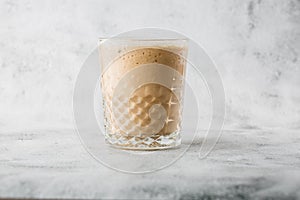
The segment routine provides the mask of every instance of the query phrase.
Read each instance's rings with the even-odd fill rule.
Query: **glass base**
[[[146,137],[140,136],[126,136],[123,134],[114,133],[112,134],[106,134],[106,142],[112,146],[113,147],[122,149],[133,150],[156,150],[173,148],[178,147],[181,143],[180,131],[176,131],[167,135],[155,135]]]

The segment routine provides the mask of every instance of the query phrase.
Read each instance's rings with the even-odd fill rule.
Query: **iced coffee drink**
[[[182,111],[183,107],[184,77],[186,64],[187,40],[177,41],[153,41],[149,40],[145,41],[136,41],[116,40],[110,39],[111,41],[100,43],[100,55],[102,68],[101,83],[105,123],[105,136],[108,143],[116,147],[128,149],[136,149],[145,150],[171,148],[179,145],[181,140],[180,135]]]

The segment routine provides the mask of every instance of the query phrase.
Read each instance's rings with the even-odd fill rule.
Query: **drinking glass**
[[[103,102],[104,118],[105,138],[107,142],[114,147],[125,149],[142,150],[150,150],[172,148],[179,146],[181,142],[181,126],[183,105],[184,87],[184,79],[186,67],[186,59],[188,48],[188,40],[184,38],[159,39],[121,38],[100,39],[99,44],[99,48],[101,71],[100,82]]]

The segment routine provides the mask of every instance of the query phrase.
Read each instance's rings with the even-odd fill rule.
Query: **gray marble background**
[[[204,1],[192,0],[188,1],[154,0],[147,0],[142,2],[138,0],[90,1],[36,1],[0,0],[0,127],[6,129],[23,129],[53,127],[73,127],[72,103],[72,92],[77,75],[82,64],[96,45],[98,36],[108,36],[132,29],[146,27],[156,27],[172,29],[181,32],[201,44],[216,63],[223,79],[226,96],[226,128],[300,128],[300,63],[299,59],[300,49],[300,2],[296,0],[252,0]]]
[[[300,199],[300,90],[300,0],[187,0],[110,0],[91,1],[51,0],[45,1],[31,0],[0,0],[0,197],[54,198],[163,199]],[[154,173],[138,175],[120,173],[103,166],[94,160],[81,145],[74,129],[72,107],[72,93],[77,74],[86,58],[96,46],[98,36],[110,36],[121,32],[144,27],[155,27],[171,29],[182,33],[201,44],[216,64],[224,82],[226,98],[226,116],[225,129],[219,142],[209,156],[201,161],[198,157],[199,149],[205,133],[200,133],[185,155],[168,168]],[[176,150],[158,152],[158,160],[176,156]],[[118,151],[103,145],[104,153],[122,155]],[[183,143],[182,147],[187,147],[188,143]]]

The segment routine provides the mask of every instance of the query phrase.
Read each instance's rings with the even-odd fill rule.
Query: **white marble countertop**
[[[145,174],[126,174],[105,167],[91,157],[82,146],[74,130],[36,130],[34,131],[3,131],[0,135],[0,197],[25,198],[65,198],[92,199],[96,198],[113,199],[151,199],[179,199],[208,198],[237,199],[271,197],[275,199],[293,199],[300,198],[300,137],[299,130],[246,130],[224,131],[218,144],[209,156],[201,161],[198,157],[199,143],[201,139],[197,139],[184,156],[167,168],[156,172]]]
[[[0,198],[71,198],[86,199],[90,198],[119,199],[207,199],[211,198],[234,199],[264,198],[277,199],[300,199],[300,95],[299,91],[300,79],[300,52],[299,46],[300,17],[300,0],[264,1],[260,0],[202,1],[195,0],[183,1],[146,0],[142,1],[132,0],[63,1],[59,0],[44,1],[28,0],[24,1],[10,0],[0,1],[0,181]],[[180,32],[200,44],[216,64],[224,85],[226,97],[226,117],[224,125],[227,129],[236,129],[240,128],[245,130],[224,131],[218,144],[212,153],[204,160],[199,160],[198,153],[201,138],[196,141],[184,156],[167,168],[153,173],[136,175],[122,173],[105,167],[92,158],[83,147],[73,129],[64,129],[56,127],[73,127],[72,95],[77,76],[88,55],[96,48],[98,37],[107,37],[126,31],[144,27],[157,27]],[[170,156],[177,150],[169,150]],[[157,161],[165,158],[162,154]],[[9,131],[16,128],[21,131]],[[206,114],[202,108],[201,113]]]

